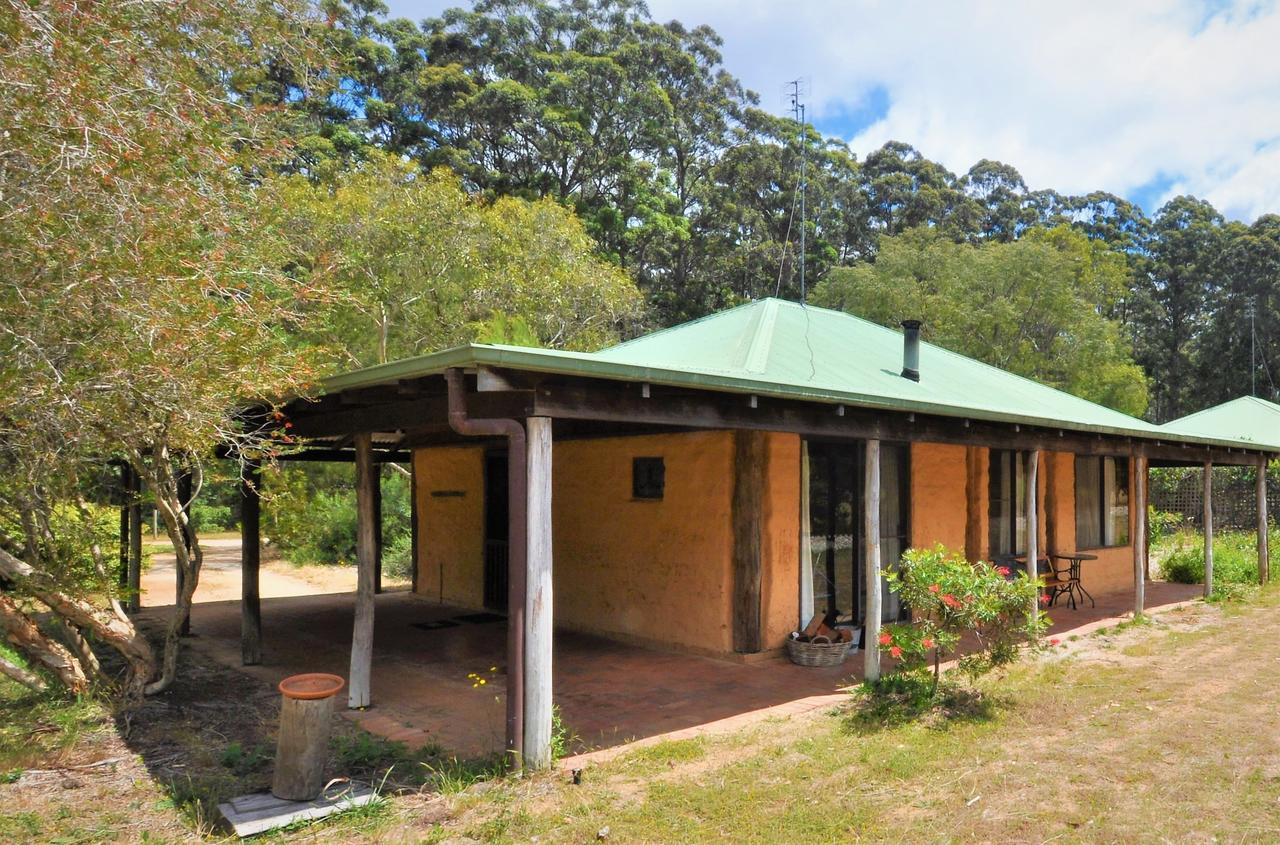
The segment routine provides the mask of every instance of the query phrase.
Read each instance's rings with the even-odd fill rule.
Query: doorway
[[[866,443],[809,440],[809,521],[814,611],[835,617],[837,623],[858,627],[865,625],[865,550],[863,513]],[[895,568],[909,541],[909,444],[881,443],[880,492],[881,557],[884,568]],[[908,612],[896,595],[889,592],[887,579],[881,578],[882,623],[905,619]]]
[[[508,606],[509,538],[508,459],[506,451],[493,451],[485,453],[484,468],[484,566],[483,603],[486,608],[494,611],[505,612]]]

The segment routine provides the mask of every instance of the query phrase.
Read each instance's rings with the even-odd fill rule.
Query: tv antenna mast
[[[806,281],[806,248],[807,150],[807,136],[806,107],[802,100],[805,90],[804,80],[798,78],[788,83],[791,88],[789,97],[793,117],[800,129],[800,162],[798,187],[800,210],[799,261],[800,300],[802,304],[807,300]]]

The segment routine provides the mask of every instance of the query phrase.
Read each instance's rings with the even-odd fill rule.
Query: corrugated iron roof
[[[1253,396],[1244,396],[1171,421],[1161,427],[1165,430],[1184,434],[1220,438],[1230,438],[1247,442],[1254,446],[1280,448],[1280,405]]]
[[[1017,423],[1115,435],[1224,445],[1280,448],[1280,442],[1247,441],[1229,434],[1190,434],[1155,425],[933,345],[921,342],[919,383],[901,377],[903,345],[901,332],[841,312],[769,298],[646,335],[598,352],[586,353],[485,344],[472,344],[337,376],[323,382],[326,393],[438,373],[449,367],[491,367],[638,382],[984,420]]]

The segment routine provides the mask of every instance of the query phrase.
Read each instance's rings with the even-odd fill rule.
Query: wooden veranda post
[[[183,470],[177,478],[177,490],[185,520],[182,532],[184,543],[189,556],[194,546],[191,506],[193,495],[193,478],[191,472]],[[175,564],[176,584],[176,595],[175,604],[181,604],[185,583],[185,574],[182,566]],[[190,613],[189,608],[181,623],[180,636],[190,636]]]
[[[409,464],[410,468],[410,523],[411,545],[411,592],[417,594],[419,585],[420,535],[419,521],[420,517],[418,501],[419,491],[416,463],[411,457]]]
[[[965,488],[966,504],[965,550],[966,560],[978,561],[982,554],[982,527],[981,518],[983,502],[981,490],[983,466],[981,450],[976,447],[966,447],[966,484]]]
[[[1038,493],[1038,479],[1039,451],[1033,450],[1026,453],[1026,472],[1027,478],[1025,524],[1027,540],[1027,569],[1028,577],[1035,581],[1039,580]],[[1032,603],[1030,615],[1033,622],[1037,617],[1040,609],[1040,595],[1038,591]]]
[[[133,472],[133,499],[129,509],[130,543],[128,570],[128,585],[129,596],[127,605],[129,612],[136,613],[141,609],[141,590],[142,542],[142,507],[140,499],[140,480],[137,474]]]
[[[1146,459],[1142,454],[1134,453],[1131,461],[1134,474],[1134,527],[1133,550],[1134,590],[1134,612],[1135,618],[1143,615],[1145,608],[1145,593],[1147,542],[1147,493],[1148,471]]]
[[[1269,580],[1269,539],[1268,535],[1269,527],[1267,495],[1267,458],[1265,454],[1259,457],[1258,467],[1256,471],[1257,501],[1257,535],[1259,570],[1259,578],[1260,584],[1265,585]]]
[[[866,440],[864,494],[865,590],[864,677],[865,681],[877,681],[880,675],[880,653],[879,642],[881,618],[880,547],[880,440]]]
[[[548,417],[529,417],[527,421],[527,569],[525,621],[524,762],[527,769],[543,769],[551,764],[553,686],[552,681],[553,621],[552,572],[552,420]]]
[[[244,467],[240,486],[241,502],[241,536],[242,580],[241,623],[242,664],[247,665],[257,665],[261,663],[262,626],[260,600],[260,471],[256,463],[247,463]]]
[[[737,431],[735,437],[734,480],[732,497],[733,557],[733,647],[737,653],[754,653],[761,650],[761,606],[762,584],[761,543],[765,449],[765,434],[758,431]]]
[[[382,578],[383,538],[383,521],[381,479],[381,468],[375,464],[373,474],[373,483],[371,489],[373,496],[372,514],[373,518],[373,533],[375,545],[374,564],[374,594],[381,594],[383,590]]]
[[[375,523],[374,515],[376,474],[373,463],[371,434],[361,433],[354,437],[357,504],[357,584],[353,635],[350,665],[348,706],[353,709],[367,707],[371,702],[371,669],[374,623],[375,561],[376,554]]]
[[[118,584],[122,592],[127,592],[129,555],[131,541],[129,517],[129,512],[132,498],[131,493],[131,467],[126,461],[119,464],[120,474],[119,556]]]
[[[1212,593],[1213,587],[1213,523],[1212,500],[1212,461],[1205,461],[1203,472],[1203,513],[1205,570],[1203,595],[1207,600]]]

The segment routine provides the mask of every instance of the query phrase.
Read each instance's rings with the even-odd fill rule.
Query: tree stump
[[[272,792],[278,799],[308,801],[319,796],[325,783],[324,766],[326,761],[333,709],[333,698],[344,686],[343,678],[333,675],[314,673],[288,677],[278,685],[283,697]]]

